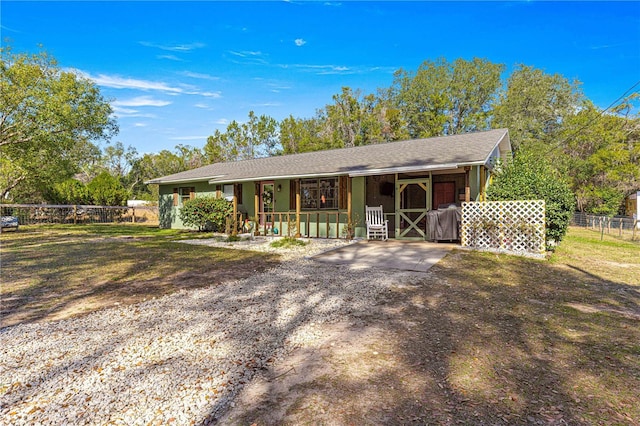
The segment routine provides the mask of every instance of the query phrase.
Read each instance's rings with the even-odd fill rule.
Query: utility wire
[[[573,133],[562,141],[560,145],[564,145],[567,142],[573,138],[580,132],[586,128],[590,126],[602,117],[604,113],[611,109],[615,105],[620,101],[624,99],[629,93],[633,91],[634,88],[640,85],[640,80],[639,80],[628,89],[614,101],[606,108],[604,110],[600,111],[598,115]]]

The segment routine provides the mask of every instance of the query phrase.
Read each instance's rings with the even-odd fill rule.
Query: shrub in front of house
[[[193,199],[185,201],[179,212],[179,216],[182,222],[186,226],[197,227],[199,231],[208,230],[219,231],[224,230],[226,219],[233,214],[233,204],[223,198],[205,197],[197,197]]]
[[[567,231],[569,223],[575,209],[575,197],[567,183],[553,172],[553,171],[542,159],[520,150],[515,157],[498,171],[492,184],[487,191],[487,199],[492,201],[525,200],[544,199],[546,206],[545,211],[546,233],[547,247],[551,249],[562,240]]]

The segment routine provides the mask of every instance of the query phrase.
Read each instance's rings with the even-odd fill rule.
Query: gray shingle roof
[[[502,154],[511,151],[507,128],[487,131],[458,135],[409,140],[348,148],[319,151],[207,165],[203,167],[147,181],[156,184],[192,181],[232,182],[313,176],[344,175],[366,175],[390,173],[397,171],[405,172],[453,168],[468,165],[484,164],[497,146]]]

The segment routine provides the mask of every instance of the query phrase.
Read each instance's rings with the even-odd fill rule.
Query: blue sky
[[[216,129],[224,130],[231,120],[244,121],[250,110],[281,120],[289,115],[309,118],[345,85],[369,93],[392,84],[392,73],[399,68],[414,70],[425,60],[481,57],[507,66],[507,73],[516,64],[526,64],[582,81],[585,94],[604,109],[640,79],[640,2],[310,2],[306,1],[270,2],[61,2],[1,1],[0,8],[2,43],[17,52],[36,52],[40,44],[57,59],[61,67],[75,69],[94,80],[114,106],[121,132],[114,140],[133,146],[141,153],[172,149],[177,143],[201,147]]]

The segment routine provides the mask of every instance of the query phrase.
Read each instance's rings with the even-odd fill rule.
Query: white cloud
[[[112,103],[113,106],[118,107],[122,106],[127,107],[127,106],[131,107],[150,106],[157,107],[161,107],[166,106],[171,104],[171,102],[152,98],[147,96],[140,96],[125,100],[116,101]]]
[[[68,71],[92,80],[100,86],[118,89],[131,89],[147,91],[158,91],[163,92],[168,95],[177,95],[182,94],[203,96],[210,98],[220,98],[222,96],[220,91],[213,92],[209,91],[200,91],[198,87],[181,83],[180,87],[172,86],[166,83],[162,82],[122,77],[118,76],[99,74],[95,76],[80,70],[74,69],[68,69]]]
[[[261,103],[253,104],[249,105],[252,107],[275,107],[282,106],[282,104],[281,103],[273,102],[267,102],[265,103]]]
[[[197,103],[193,105],[194,107],[204,109],[208,109],[209,107],[209,105],[202,103]]]
[[[349,67],[344,66],[330,65],[323,65],[301,64],[293,64],[291,65],[281,65],[282,68],[296,68],[302,71],[307,72],[314,72],[318,75],[337,74],[353,74],[358,72]]]
[[[78,70],[72,70],[76,73],[84,77],[92,80],[100,86],[120,89],[156,90],[166,92],[179,93],[183,93],[183,89],[177,87],[173,87],[163,82],[144,80],[129,78],[125,78],[118,76],[113,76],[102,74],[95,76],[89,74]]]
[[[133,124],[133,127],[145,127],[148,125],[145,123],[137,122]]]
[[[300,38],[299,38],[294,41],[297,47],[298,45],[299,47],[305,45],[307,43],[304,39]]]
[[[183,59],[176,57],[178,56],[172,55],[158,55],[157,58],[160,59],[165,59],[175,61],[179,61],[179,62],[183,61]]]
[[[176,136],[178,137],[174,137],[168,138],[171,140],[182,141],[201,140],[205,140],[209,137],[207,136]]]
[[[187,44],[165,45],[148,42],[138,42],[143,46],[156,48],[167,51],[178,52],[186,52],[207,46],[203,43],[199,43],[199,42]]]
[[[220,118],[213,123],[221,125],[227,125],[229,122],[229,120],[225,118]]]
[[[245,58],[246,57],[251,57],[262,56],[262,52],[258,51],[228,51],[230,54],[241,57]]]
[[[220,80],[220,77],[214,76],[207,74],[188,71],[182,71],[177,74],[192,78],[208,80],[217,81],[215,80]]]
[[[220,98],[222,97],[221,92],[217,91],[219,92],[191,92],[188,94],[198,95],[206,97],[215,98]]]
[[[114,113],[117,115],[134,114],[138,113],[138,110],[133,109],[129,108],[123,108],[116,105],[112,104],[112,108]]]

